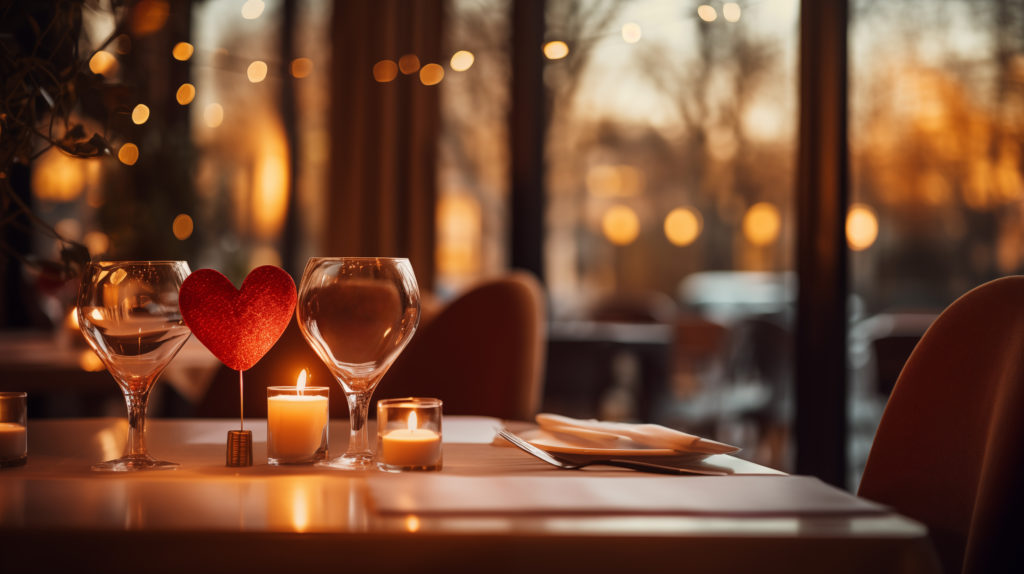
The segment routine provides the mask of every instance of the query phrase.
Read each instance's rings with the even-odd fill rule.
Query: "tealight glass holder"
[[[379,469],[390,472],[411,471],[417,470],[426,471],[440,470],[442,466],[442,400],[434,398],[403,398],[382,400],[377,403],[377,465]]]
[[[327,459],[328,450],[329,387],[272,386],[267,388],[267,462],[271,465],[311,463]]]
[[[27,413],[26,400],[27,394],[23,392],[0,392],[0,468],[24,465],[27,460]]]

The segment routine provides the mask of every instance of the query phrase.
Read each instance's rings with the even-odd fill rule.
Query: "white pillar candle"
[[[0,460],[20,458],[27,453],[27,433],[26,428],[20,424],[7,422],[0,422]]]
[[[304,369],[300,374],[296,387],[268,387],[267,419],[268,427],[268,458],[276,462],[310,462],[319,449],[326,446],[324,435],[329,416],[329,404],[326,387],[305,388],[306,374]]]

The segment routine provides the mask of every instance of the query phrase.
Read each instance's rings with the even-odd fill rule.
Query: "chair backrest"
[[[994,572],[1023,567],[1018,528],[1024,514],[1024,275],[994,280],[976,288],[956,300],[932,324],[909,357],[897,381],[878,428],[858,494],[886,504],[926,524],[946,572]]]
[[[526,272],[514,272],[480,283],[446,305],[434,319],[417,333],[378,386],[373,399],[422,396],[442,398],[445,414],[487,415],[510,419],[529,420],[538,412],[541,400],[546,342],[546,315],[543,293],[537,280]]]
[[[488,415],[512,419],[532,419],[540,405],[546,344],[545,306],[541,287],[533,276],[523,272],[513,272],[478,284],[423,320],[416,334],[377,387],[372,399],[423,396],[442,398],[446,414]],[[331,387],[330,411],[332,417],[347,418],[347,406],[344,395],[328,370],[307,344],[293,319],[283,336],[265,357],[245,374],[245,416],[258,418],[266,416],[266,387],[272,385],[294,385],[299,371],[303,368],[309,369],[314,385]],[[212,383],[197,410],[200,416],[237,417],[239,409],[238,374],[224,367]],[[375,416],[375,407],[371,406],[370,417]]]

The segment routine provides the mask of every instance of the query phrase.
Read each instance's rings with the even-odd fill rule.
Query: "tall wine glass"
[[[93,465],[91,469],[99,471],[128,471],[177,468],[177,463],[157,460],[147,453],[144,436],[148,398],[155,381],[191,334],[183,320],[178,305],[178,290],[183,281],[191,272],[185,261],[113,261],[90,263],[80,286],[77,304],[79,324],[85,337],[121,388],[127,402],[129,429],[128,440],[122,457]]]
[[[377,384],[414,334],[419,322],[420,294],[413,270],[408,260],[403,258],[343,258],[312,258],[308,261],[300,283],[296,310],[299,326],[306,340],[339,382],[346,396],[350,415],[350,437],[347,452],[340,457],[319,463],[319,465],[345,469],[373,469],[373,456],[369,446],[365,424],[371,396]]]

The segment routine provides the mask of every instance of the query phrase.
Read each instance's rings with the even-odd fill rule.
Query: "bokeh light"
[[[206,125],[211,128],[217,128],[223,123],[224,117],[224,111],[222,105],[218,103],[212,103],[207,105],[205,109],[204,108],[203,118]]]
[[[405,54],[398,59],[398,67],[401,72],[406,75],[412,74],[418,71],[420,67],[420,59],[414,54]]]
[[[194,100],[196,93],[195,86],[189,83],[185,83],[179,87],[176,93],[176,101],[181,105],[188,105]]]
[[[241,6],[241,14],[244,19],[251,20],[259,18],[263,13],[265,9],[265,3],[261,0],[248,0]]]
[[[148,106],[140,103],[133,108],[131,115],[132,122],[137,125],[141,125],[147,122],[150,116],[150,110]]]
[[[104,363],[91,348],[87,350],[83,350],[79,355],[79,365],[82,370],[89,372],[99,372],[105,369]]]
[[[189,42],[179,42],[172,48],[172,55],[174,59],[181,61],[186,61],[190,59],[194,52],[194,48]]]
[[[51,147],[36,159],[31,172],[31,185],[33,193],[38,200],[52,202],[63,202],[75,200],[81,195],[86,182],[86,176],[84,167],[85,161],[71,156],[61,151],[56,147]]]
[[[781,229],[781,216],[779,210],[774,204],[767,202],[759,202],[751,206],[743,216],[742,227],[744,237],[751,243],[757,246],[768,246],[778,239]]]
[[[89,231],[84,237],[82,241],[92,255],[100,255],[105,254],[109,250],[110,242],[108,235],[99,231]]]
[[[114,55],[109,52],[101,50],[95,53],[89,60],[89,68],[93,73],[106,76],[112,75],[116,69],[118,64]]]
[[[188,239],[192,234],[194,230],[194,224],[192,218],[187,214],[183,213],[176,216],[172,224],[172,230],[174,237],[181,241]]]
[[[726,2],[722,8],[722,14],[725,20],[729,22],[737,22],[741,17],[741,13],[742,11],[740,5],[734,2]]]
[[[544,55],[550,60],[555,60],[562,59],[568,56],[570,51],[568,45],[563,41],[550,41],[545,44],[543,48]]]
[[[313,61],[309,58],[301,57],[293,60],[291,64],[291,73],[294,78],[303,78],[307,77],[312,73],[314,66]]]
[[[697,11],[698,17],[702,20],[706,22],[714,22],[717,18],[717,12],[715,8],[707,4],[702,5],[698,6]]]
[[[247,78],[252,83],[259,83],[265,80],[268,72],[268,67],[266,63],[257,59],[249,65],[247,69]]]
[[[434,63],[430,63],[420,68],[420,80],[423,85],[430,86],[440,83],[444,77],[444,69],[438,64]]]
[[[475,57],[472,52],[465,50],[459,50],[451,57],[450,66],[453,71],[462,72],[467,70],[475,63]]]
[[[849,248],[854,251],[864,251],[873,245],[877,239],[879,228],[878,221],[873,209],[865,204],[856,203],[851,206],[846,219],[846,235]]]
[[[129,142],[121,146],[118,152],[118,158],[124,165],[131,166],[135,165],[137,163],[140,154],[139,149],[136,144]]]
[[[381,60],[376,63],[373,68],[373,75],[375,80],[380,83],[385,83],[393,81],[397,77],[398,71],[398,66],[393,60]]]
[[[686,246],[692,244],[700,234],[702,230],[702,220],[698,212],[688,207],[678,207],[669,212],[664,221],[664,231],[667,238],[673,245],[680,246]]]
[[[632,22],[628,22],[622,26],[621,33],[623,40],[628,43],[633,44],[639,42],[642,37],[642,30],[639,24]]]
[[[632,208],[624,205],[615,205],[608,209],[604,214],[601,221],[602,231],[607,240],[616,245],[623,246],[628,245],[635,241],[639,234],[640,225],[638,216]]]

